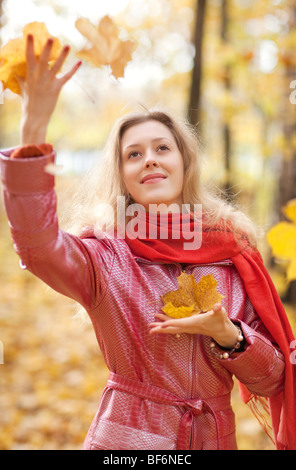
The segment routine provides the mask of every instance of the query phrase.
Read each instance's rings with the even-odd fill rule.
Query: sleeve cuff
[[[281,353],[279,353],[274,345],[263,337],[260,333],[253,330],[246,324],[243,322],[239,322],[246,342],[246,348],[245,350],[226,359],[219,359],[228,370],[235,375],[236,375],[239,380],[243,381],[242,377],[247,378],[250,383],[263,378],[270,374],[275,365],[278,358],[281,359]]]
[[[36,148],[34,151],[30,150],[31,153],[35,153],[34,158],[32,156],[23,156],[28,150],[22,147],[3,152],[0,153],[0,170],[2,183],[6,191],[15,194],[24,194],[41,193],[49,191],[54,187],[54,176],[46,171],[46,166],[55,162],[55,151],[51,147],[46,149],[52,151],[46,155],[36,156]],[[14,153],[18,156],[11,159],[11,157]],[[44,147],[42,151],[46,151]]]
[[[36,145],[30,144],[19,147],[12,151],[10,155],[10,159],[27,158],[32,158],[36,157],[50,154],[53,152],[53,148],[51,144],[43,143],[42,144]]]

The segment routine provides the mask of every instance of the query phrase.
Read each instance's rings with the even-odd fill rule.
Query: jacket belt
[[[177,450],[190,450],[191,431],[194,417],[206,412],[210,412],[213,416],[215,421],[217,438],[217,447],[219,450],[219,415],[215,412],[230,408],[230,393],[222,396],[203,399],[199,398],[187,398],[183,399],[164,389],[147,383],[142,382],[111,372],[107,384],[108,388],[114,389],[158,403],[175,406],[184,407],[186,411],[181,417],[177,442]]]

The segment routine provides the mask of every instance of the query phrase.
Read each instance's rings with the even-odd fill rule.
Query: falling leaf
[[[75,25],[78,30],[90,43],[92,47],[88,49],[83,49],[77,53],[77,56],[88,61],[97,67],[109,65],[115,78],[123,77],[126,64],[131,60],[131,55],[135,48],[135,42],[130,40],[119,40],[119,29],[108,15],[102,18],[97,27],[91,24],[89,20],[85,18],[80,18],[76,21]]]
[[[285,222],[287,221],[280,222],[270,229],[267,235],[268,242],[272,249],[272,255],[284,261],[288,261],[287,274],[287,278],[288,282],[296,279],[296,199],[291,199],[288,203],[282,210],[286,216],[292,222]]]
[[[0,51],[0,81],[2,81],[4,89],[8,88],[13,92],[20,95],[20,88],[18,83],[17,76],[25,78],[27,69],[26,60],[26,48],[27,36],[31,34],[34,36],[34,51],[38,60],[46,43],[49,38],[53,38],[53,43],[49,59],[49,63],[57,58],[61,49],[60,41],[56,38],[50,35],[44,23],[34,22],[27,24],[24,28],[22,38],[10,40]]]
[[[182,273],[177,279],[178,281],[178,289],[174,291],[169,291],[161,297],[164,304],[162,311],[169,316],[176,318],[181,318],[196,314],[202,313],[212,309],[215,303],[220,303],[223,297],[217,290],[217,282],[212,274],[201,277],[199,283],[196,282],[193,274]]]

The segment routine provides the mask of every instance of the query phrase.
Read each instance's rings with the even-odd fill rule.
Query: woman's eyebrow
[[[169,142],[170,140],[166,137],[157,137],[155,138],[154,138],[150,141],[154,142],[162,140],[167,140]],[[126,149],[132,147],[140,146],[142,144],[140,143],[134,143],[130,144],[125,147]]]

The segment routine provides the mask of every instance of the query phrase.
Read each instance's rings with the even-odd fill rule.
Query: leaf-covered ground
[[[0,364],[1,389],[0,398],[0,450],[80,450],[92,419],[96,411],[99,398],[108,377],[108,372],[97,345],[94,333],[90,324],[75,318],[76,309],[72,301],[52,291],[28,272],[20,269],[18,257],[14,252],[6,219],[0,207],[0,339],[4,347],[4,364]],[[241,404],[236,387],[233,396],[233,404],[237,418],[237,436],[240,449],[273,449],[246,405]]]

